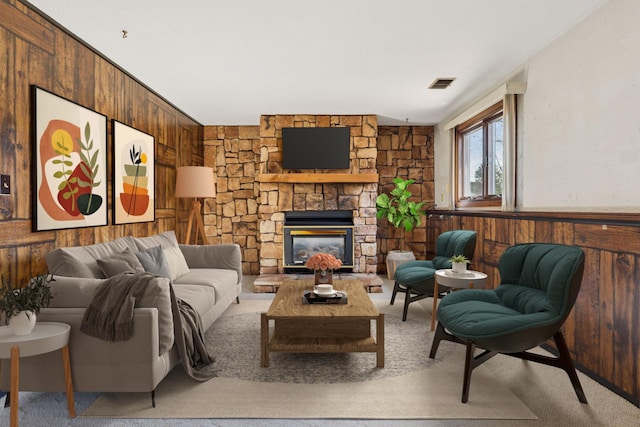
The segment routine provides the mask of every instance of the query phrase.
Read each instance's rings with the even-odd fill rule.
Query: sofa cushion
[[[215,288],[197,285],[190,285],[182,284],[184,285],[174,286],[174,292],[177,298],[187,303],[201,315],[205,314],[214,306],[216,299]]]
[[[421,267],[409,267],[396,270],[395,277],[396,282],[402,285],[406,285],[411,286],[420,284],[423,282],[427,282],[427,284],[433,284],[436,269],[431,268]]]
[[[162,246],[166,257],[170,273],[170,277],[173,281],[178,277],[189,272],[189,268],[182,252],[179,247],[174,231],[169,231],[152,236],[134,239],[134,240],[138,250],[143,250],[157,246]]]
[[[189,273],[181,276],[174,281],[175,286],[174,289],[178,288],[184,284],[208,287],[215,289],[216,300],[219,299],[228,292],[236,287],[238,282],[237,273],[233,270],[203,268],[191,269]]]
[[[123,252],[104,259],[100,259],[96,260],[106,277],[111,277],[124,272],[132,273],[143,272],[145,269],[131,249],[127,248]]]
[[[157,246],[140,251],[135,254],[145,271],[146,271],[155,275],[171,279],[171,274],[163,248],[161,246]]]
[[[128,248],[135,252],[138,250],[132,237],[128,236],[103,243],[96,244],[88,246],[81,246],[61,248],[57,248],[49,252],[44,256],[50,273],[55,275],[71,277],[96,278],[105,278],[103,271],[97,263],[97,259],[105,259],[117,254],[121,253]]]

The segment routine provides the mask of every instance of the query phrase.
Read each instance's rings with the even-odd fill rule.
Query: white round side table
[[[75,418],[75,410],[68,344],[70,333],[70,326],[64,323],[50,322],[40,322],[35,325],[32,334],[19,336],[13,334],[8,326],[0,326],[0,359],[11,359],[10,411],[10,427],[18,427],[18,401],[19,379],[19,358],[43,354],[60,349],[62,350],[62,356],[69,416]]]
[[[436,317],[438,288],[441,285],[453,288],[469,288],[480,287],[484,289],[486,286],[487,274],[478,271],[468,270],[464,273],[455,273],[450,269],[442,269],[436,271],[434,279],[434,293],[432,313],[431,328],[432,332],[434,330]]]

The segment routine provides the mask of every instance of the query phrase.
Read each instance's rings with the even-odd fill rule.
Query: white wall
[[[523,70],[514,70],[514,74],[526,75],[527,89],[519,103],[517,209],[525,211],[547,211],[640,212],[640,0],[611,0],[593,14],[575,26],[530,60]],[[445,202],[449,199],[451,152],[447,134],[442,131],[442,122],[436,129],[435,194],[439,207],[451,207]]]

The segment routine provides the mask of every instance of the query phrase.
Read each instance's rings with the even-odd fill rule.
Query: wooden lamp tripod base
[[[198,235],[202,236],[203,244],[209,244],[208,239],[205,233],[203,220],[201,214],[201,209],[202,205],[198,199],[194,199],[189,216],[185,244],[189,244],[190,238],[191,236],[193,223],[195,217],[196,228],[194,244],[198,244]]]

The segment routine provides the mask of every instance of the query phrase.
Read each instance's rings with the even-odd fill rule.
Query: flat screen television
[[[284,169],[349,169],[350,145],[350,127],[318,127],[316,128],[282,128],[282,153]]]

